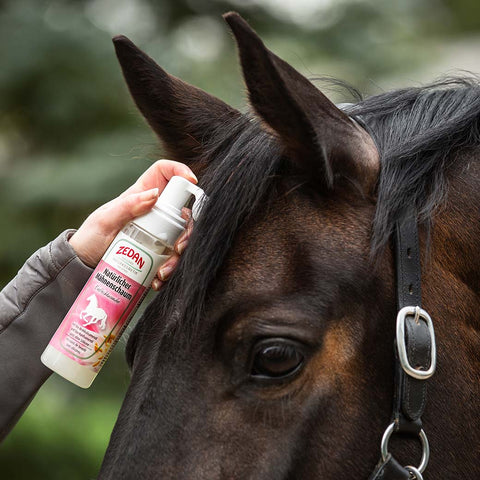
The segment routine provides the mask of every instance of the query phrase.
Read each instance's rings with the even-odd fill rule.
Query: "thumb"
[[[118,197],[105,205],[105,210],[99,213],[102,221],[104,231],[117,231],[130,221],[137,217],[146,213],[152,208],[159,196],[159,189],[155,188],[143,192],[131,194],[122,197]]]
[[[86,264],[92,267],[95,267],[110,243],[121,229],[129,222],[140,215],[148,212],[153,206],[159,195],[159,189],[155,188],[144,192],[129,194],[115,199],[100,207],[91,214],[69,240],[69,242],[74,249],[80,259]]]

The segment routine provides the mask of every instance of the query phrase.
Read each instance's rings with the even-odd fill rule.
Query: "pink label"
[[[126,323],[133,314],[146,292],[145,285],[149,285],[155,273],[154,266],[154,258],[138,244],[122,234],[114,242],[105,256],[98,265],[50,342],[51,346],[82,365],[86,365],[96,372],[100,369]]]

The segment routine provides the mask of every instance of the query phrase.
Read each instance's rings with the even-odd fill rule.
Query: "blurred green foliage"
[[[161,0],[50,0],[0,0],[0,169],[0,284],[5,286],[29,255],[67,228],[78,226],[88,213],[126,188],[160,153],[155,138],[134,108],[120,73],[110,40],[114,34],[126,34],[168,71],[244,110],[245,97],[233,42],[220,14],[232,10],[238,10],[260,34],[268,46],[308,77],[329,75],[345,79],[367,94],[378,91],[377,82],[383,78],[414,76],[417,69],[435,61],[442,53],[442,44],[469,35],[477,35],[480,28],[480,4],[472,0],[399,0],[391,3],[372,0]],[[52,376],[0,449],[1,478],[80,479],[95,478],[129,379],[119,347],[92,387],[86,392]],[[349,101],[349,95],[327,92],[335,101]]]

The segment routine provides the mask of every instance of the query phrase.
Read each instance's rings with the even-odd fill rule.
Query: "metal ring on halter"
[[[423,476],[422,475],[418,469],[412,466],[406,466],[405,469],[407,469],[412,476],[413,473],[414,477],[412,477],[416,480],[423,480]]]
[[[430,452],[428,440],[426,434],[422,428],[419,433],[419,437],[422,445],[422,456],[420,464],[416,469],[420,474],[424,472],[429,460]],[[381,450],[382,460],[385,461],[388,455],[388,442],[393,432],[394,434],[395,423],[391,423],[384,432],[381,443]],[[415,468],[413,467],[406,467],[409,468]],[[420,477],[419,480],[423,480]],[[415,472],[411,472],[415,474]]]

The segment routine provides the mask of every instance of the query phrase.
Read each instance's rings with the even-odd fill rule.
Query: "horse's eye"
[[[279,378],[286,377],[294,373],[300,369],[304,362],[304,356],[298,344],[290,340],[277,338],[279,339],[270,339],[261,341],[254,350],[254,356],[251,369],[251,376],[259,378]]]

